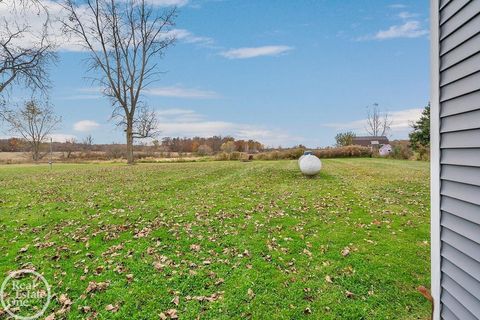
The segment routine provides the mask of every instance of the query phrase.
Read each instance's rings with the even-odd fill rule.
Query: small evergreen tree
[[[417,150],[422,147],[425,148],[429,147],[430,143],[430,102],[425,108],[422,113],[420,119],[415,122],[411,125],[413,130],[409,135],[409,137],[412,149],[416,151]]]

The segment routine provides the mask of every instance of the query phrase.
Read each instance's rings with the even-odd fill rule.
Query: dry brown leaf
[[[199,252],[201,248],[201,246],[197,244],[194,244],[190,245],[190,248],[192,251]]]
[[[72,302],[68,297],[66,294],[61,294],[58,300],[61,305],[65,307],[71,306]]]
[[[78,310],[84,313],[89,313],[91,311],[91,307],[89,306],[80,306],[79,305]]]
[[[312,257],[312,254],[309,250],[305,249],[304,248],[303,253],[310,257]]]
[[[326,282],[331,284],[332,282],[333,284],[333,280],[332,279],[328,274],[325,278],[325,280]]]
[[[107,311],[109,311],[113,313],[117,312],[119,309],[120,308],[118,304],[113,305],[111,304],[110,304],[105,307],[106,312]]]
[[[251,300],[252,299],[255,297],[255,294],[251,288],[250,287],[247,291],[247,294]]]
[[[89,282],[87,289],[86,287],[86,292],[88,293],[98,291],[104,291],[109,285],[109,283],[107,282],[98,282],[93,281]]]
[[[45,320],[55,320],[55,313],[51,313],[50,315],[45,318]]]

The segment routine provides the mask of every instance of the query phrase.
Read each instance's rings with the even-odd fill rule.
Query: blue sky
[[[256,139],[272,146],[289,146],[301,143],[311,147],[333,145],[336,132],[348,129],[363,133],[367,106],[376,102],[391,114],[394,121],[391,138],[406,138],[408,131],[408,122],[416,119],[429,98],[429,72],[428,1],[332,0],[265,1],[225,0],[149,0],[156,3],[159,9],[168,4],[178,4],[179,12],[176,26],[177,42],[160,62],[161,69],[166,72],[150,89],[144,99],[157,110],[160,117],[162,136],[206,136],[217,134]],[[110,104],[85,77],[85,63],[81,60],[87,56],[66,46],[60,48],[60,61],[51,73],[53,84],[51,98],[56,110],[63,118],[62,126],[56,134],[58,138],[74,136],[79,140],[91,133],[96,143],[123,142],[122,132],[109,119],[111,112]]]

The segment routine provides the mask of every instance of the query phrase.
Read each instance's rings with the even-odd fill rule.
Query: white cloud
[[[264,56],[277,56],[285,53],[293,49],[293,47],[287,46],[263,46],[259,47],[248,47],[233,49],[219,53],[223,56],[229,59],[244,59],[257,57]]]
[[[407,11],[403,11],[399,13],[398,12],[398,17],[401,19],[405,20],[413,18],[418,17],[418,14],[409,12]]]
[[[18,41],[22,45],[30,45],[38,43],[45,22],[47,17],[45,12],[39,9],[34,6],[30,6],[21,12],[12,9],[16,0],[0,0],[0,17],[6,17],[6,21],[11,25],[17,24],[21,27],[25,26],[29,26],[29,32],[24,34]],[[66,18],[64,9],[58,0],[43,0],[42,3],[48,11],[49,17],[49,42],[56,44],[57,50],[68,51],[85,51],[86,49],[81,44],[80,38],[65,34],[63,28],[61,21]],[[181,29],[166,31],[163,36],[167,36],[171,32],[178,33],[177,38],[181,41],[188,43],[206,45],[214,43],[212,38],[197,36],[186,30]],[[174,6],[182,7],[188,4],[189,0],[147,0],[150,4],[161,7]],[[78,7],[78,15],[90,23],[93,23],[87,6],[83,5]]]
[[[427,29],[423,28],[420,22],[415,20],[411,20],[404,23],[404,24],[392,26],[386,30],[381,30],[376,33],[373,37],[373,39],[380,40],[392,39],[397,38],[416,38],[421,37],[428,34],[429,32]]]
[[[192,137],[194,136],[207,137],[215,135],[220,135],[224,136],[228,135],[240,139],[254,139],[270,146],[286,145],[298,143],[302,138],[296,137],[292,137],[283,130],[267,128],[247,124],[224,121],[210,120],[192,110],[175,108],[157,111],[159,122],[159,129],[162,136],[181,136]]]
[[[94,130],[100,126],[100,124],[92,120],[82,120],[77,122],[76,122],[73,127],[75,131],[84,132],[89,132],[93,130]]]
[[[215,43],[214,39],[213,39],[209,37],[198,36],[189,31],[185,29],[174,29],[168,32],[169,37],[170,36],[174,36],[175,38],[176,39],[185,43],[202,45],[203,46],[211,46]]]
[[[219,96],[215,91],[196,89],[198,88],[187,88],[180,86],[177,85],[173,86],[156,87],[145,90],[145,93],[149,95],[158,96],[179,98],[198,99],[209,99],[218,98]]]
[[[403,137],[407,132],[411,131],[410,126],[411,123],[419,119],[423,110],[424,109],[418,108],[389,112],[389,117],[392,121],[390,133],[394,136],[398,136]],[[350,130],[354,131],[358,134],[366,134],[367,119],[361,119],[348,122],[338,123],[334,123],[324,124],[323,126],[327,127],[334,128],[340,131],[345,131]]]
[[[402,4],[393,4],[388,6],[390,7],[388,8],[397,9],[401,9],[406,8],[406,5]]]

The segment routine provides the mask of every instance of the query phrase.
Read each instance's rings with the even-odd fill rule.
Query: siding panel
[[[480,15],[478,15],[465,24],[459,29],[454,32],[440,42],[440,54],[442,55],[450,51],[461,44],[477,34],[480,31],[478,27],[480,23]],[[442,35],[442,27],[440,27],[440,35]],[[473,1],[479,1],[475,0]]]
[[[461,131],[449,132],[441,134],[441,142],[440,144],[441,148],[480,148],[480,128],[475,130]]]
[[[443,319],[454,320],[461,320],[451,311],[450,310],[445,304],[442,309],[442,313],[441,315]]]
[[[475,185],[480,187],[480,170],[475,167],[471,167],[452,165],[444,165],[442,168],[441,177],[442,179],[457,182]],[[480,217],[480,214],[477,215]]]
[[[433,107],[438,105],[439,115],[432,114],[433,128],[439,132],[433,132],[433,138],[439,137],[440,176],[432,176],[434,188],[436,179],[440,178],[440,212],[436,211],[437,202],[432,204],[432,217],[440,216],[440,235],[432,228],[432,236],[440,238],[440,248],[431,247],[435,250],[440,250],[440,258],[438,262],[435,251],[432,260],[440,264],[440,276],[432,281],[435,297],[441,302],[436,309],[441,319],[480,319],[480,0],[433,0],[433,11],[437,5],[439,12],[438,21],[435,13],[431,20],[438,25],[432,25],[432,39],[439,42],[433,44],[433,85]],[[436,277],[436,267],[432,265],[433,275]],[[432,238],[432,244],[437,242],[438,238]],[[432,195],[435,202],[436,196],[433,189]],[[435,229],[438,221],[432,221]],[[431,168],[436,172],[436,163]]]
[[[471,0],[455,0],[457,1],[452,1],[449,5],[444,7],[440,12],[440,22],[441,26],[443,24],[454,15]]]
[[[480,72],[478,72],[466,77],[458,80],[452,83],[447,84],[441,88],[440,98],[442,102],[451,99],[480,90]]]
[[[473,241],[458,234],[446,228],[443,228],[441,238],[442,241],[450,245],[455,248],[461,248],[462,252],[471,258],[480,263],[480,251],[476,250],[476,245]]]
[[[467,166],[471,166],[480,167],[480,149],[462,149],[443,149],[441,153],[441,165],[447,164]]]
[[[441,126],[440,129],[442,133],[449,132],[464,130],[476,129],[480,128],[480,110],[476,110],[474,111],[468,112],[450,116],[444,117],[441,122]],[[480,67],[480,60],[479,65]]]
[[[461,27],[467,21],[471,19],[480,12],[480,3],[477,1],[467,1],[464,6],[465,1],[459,1],[457,0],[453,2],[461,9],[457,11],[447,19],[444,20],[447,22],[441,23],[441,39],[445,38]],[[447,9],[443,11],[448,11]]]
[[[476,224],[452,214],[442,210],[442,215],[441,225],[465,237],[470,239],[475,242],[474,246],[480,244],[480,226]]]
[[[443,258],[448,260],[453,263],[460,268],[465,272],[478,281],[480,281],[480,263],[457,249],[446,243],[443,243],[441,253]]]
[[[442,278],[442,287],[455,297],[462,297],[462,299],[457,299],[476,319],[480,319],[480,301],[475,298],[472,294],[465,290],[464,286],[458,284],[451,278],[445,273]]]
[[[442,297],[441,298],[442,302],[455,316],[456,317],[452,319],[471,320],[479,320],[470,312],[451,294],[446,290],[445,289],[442,293]],[[451,318],[442,318],[445,319],[451,320]]]
[[[446,180],[442,180],[441,191],[441,195],[446,196],[468,202],[474,205],[480,206],[480,187]]]
[[[466,41],[454,49],[449,52],[445,54],[441,57],[440,65],[440,69],[443,70],[452,66],[453,65],[458,63],[471,56],[479,51],[480,44],[479,40],[480,38],[480,34],[479,34],[470,39]]]
[[[480,53],[476,53],[468,58],[456,64],[445,70],[441,74],[441,81],[440,85],[445,85],[472,74],[480,70]]]
[[[480,297],[480,283],[475,279],[456,266],[456,265],[445,259],[442,263],[442,271],[457,283],[461,283],[464,284],[464,288],[474,297]],[[480,303],[480,301],[477,302]]]

